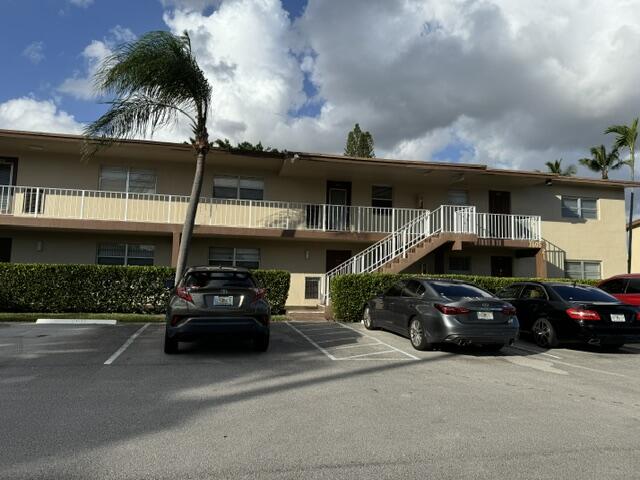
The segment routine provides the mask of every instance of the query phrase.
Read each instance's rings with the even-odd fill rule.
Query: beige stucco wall
[[[512,212],[516,214],[540,215],[543,221],[542,237],[553,245],[556,266],[551,265],[549,276],[563,275],[564,260],[597,260],[602,262],[603,277],[626,271],[626,245],[623,190],[594,186],[545,186],[543,181],[524,180],[507,176],[457,175],[434,172],[413,172],[409,168],[354,165],[330,165],[308,162],[287,163],[280,159],[219,155],[210,157],[205,174],[203,196],[211,196],[214,174],[262,177],[265,183],[264,200],[315,203],[325,203],[327,180],[352,181],[352,205],[371,206],[371,185],[389,185],[393,187],[394,208],[417,208],[421,198],[424,208],[434,209],[447,202],[449,190],[466,190],[471,204],[476,206],[478,212],[488,212],[489,189],[511,191]],[[89,162],[81,162],[78,153],[56,153],[47,149],[39,151],[28,148],[14,151],[2,146],[0,155],[19,157],[17,185],[86,189],[98,189],[100,165],[115,165],[154,169],[157,173],[157,193],[183,196],[189,193],[193,174],[193,164],[188,154],[167,148],[161,152],[141,150],[105,150]],[[580,220],[561,218],[561,195],[593,197],[598,199],[599,218],[594,220]],[[131,211],[138,202],[148,217],[143,218],[129,217],[136,220],[181,222],[184,212],[184,205],[169,211],[149,202],[132,200]],[[264,263],[275,266],[289,264],[291,258],[298,258],[302,243],[283,243],[281,247],[272,246],[265,250]],[[97,212],[92,218],[117,218],[124,208],[120,199],[94,201],[86,200],[84,209]],[[45,214],[80,208],[77,196],[64,201],[50,194],[45,203]],[[317,271],[318,266],[310,267],[314,261],[295,263],[296,275],[304,275],[307,270]],[[253,214],[268,224],[278,213],[253,210]],[[70,248],[69,259],[80,255],[94,261],[95,251],[82,253],[83,247],[78,250]],[[202,206],[198,218],[200,223],[208,224],[207,207]],[[235,208],[217,209],[218,215],[228,212],[230,217],[240,218]],[[489,252],[483,251],[477,254],[485,258],[479,268],[486,272]],[[516,267],[514,273],[527,271],[530,266]],[[68,235],[69,242],[80,242],[74,235]],[[47,259],[46,248],[36,256]],[[634,263],[634,270],[640,270],[640,263]],[[635,255],[635,262],[640,262],[640,253]],[[324,260],[317,265],[324,267]],[[14,247],[18,253],[22,247]]]
[[[287,306],[315,306],[319,304],[319,299],[304,299],[305,276],[318,277],[325,273],[326,250],[350,250],[354,255],[363,248],[363,244],[355,244],[331,242],[310,242],[212,238],[196,238],[193,242],[189,258],[189,265],[208,265],[209,247],[260,248],[260,267],[264,269],[283,269],[291,272],[291,284]],[[12,237],[12,250],[11,261],[17,263],[61,263],[92,264],[96,263],[97,245],[102,242],[113,243],[129,243],[150,244],[155,246],[154,265],[170,265],[171,251],[171,238],[161,236],[139,236],[76,234],[51,232],[2,231],[0,228],[0,237]]]
[[[155,246],[155,255],[154,264],[159,265],[169,265],[171,256],[171,241],[170,237],[153,236],[84,234],[78,233],[18,231],[0,232],[0,236],[12,238],[12,246],[11,261],[17,263],[61,263],[92,264],[96,263],[97,247],[98,243],[113,243],[150,244]]]

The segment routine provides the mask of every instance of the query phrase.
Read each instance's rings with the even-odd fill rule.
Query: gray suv
[[[270,307],[266,299],[267,291],[259,286],[252,274],[247,269],[232,267],[214,267],[207,266],[189,268],[175,288],[170,280],[167,286],[173,289],[167,310],[164,350],[168,354],[178,353],[179,341],[191,341],[223,335],[245,336],[252,339],[255,351],[267,351],[269,343],[270,323]]]

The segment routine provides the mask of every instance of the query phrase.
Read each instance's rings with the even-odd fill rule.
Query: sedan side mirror
[[[170,289],[176,288],[175,287],[175,280],[173,279],[166,279],[164,283],[165,288]]]

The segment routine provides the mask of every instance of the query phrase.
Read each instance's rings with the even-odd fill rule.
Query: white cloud
[[[87,8],[93,4],[95,0],[68,0],[70,1],[68,2],[77,7],[83,8]]]
[[[41,41],[34,41],[27,46],[22,52],[22,55],[28,59],[32,63],[37,65],[45,58],[44,51],[44,43]]]
[[[88,45],[85,48],[81,54],[84,64],[84,69],[75,72],[73,76],[69,77],[58,87],[58,91],[78,99],[85,100],[91,100],[96,98],[93,87],[93,77],[103,59],[112,53],[113,47],[119,43],[130,42],[136,38],[134,33],[129,29],[118,25],[110,30],[109,36],[102,40],[94,40]]]
[[[544,168],[544,162],[562,156],[568,164],[587,153],[589,146],[611,141],[601,133],[611,123],[627,122],[638,114],[640,73],[636,60],[640,53],[640,12],[630,0],[611,1],[605,9],[600,1],[524,2],[513,0],[355,0],[348,2],[310,1],[304,15],[293,24],[277,0],[227,0],[208,17],[191,3],[171,2],[175,9],[164,16],[173,32],[190,31],[195,51],[214,88],[211,134],[294,149],[342,152],[347,131],[357,122],[374,134],[378,155],[429,159],[449,143],[467,144],[462,160],[507,167]],[[318,116],[298,118],[290,114],[309,101],[302,88],[305,74],[311,79],[323,103]]]
[[[22,97],[9,100],[0,104],[0,128],[5,129],[34,131],[45,132],[68,133],[80,133],[82,129],[82,125],[75,120],[73,116],[64,111],[60,110],[53,101],[49,100],[39,101],[30,97]]]

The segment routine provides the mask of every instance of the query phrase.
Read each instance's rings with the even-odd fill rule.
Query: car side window
[[[626,280],[621,278],[616,278],[618,279],[613,279],[606,282],[602,284],[599,288],[604,291],[611,294],[621,294],[625,292]]]
[[[521,285],[511,285],[509,286],[504,288],[499,291],[496,295],[498,298],[505,299],[514,299],[518,297],[519,290],[521,289]]]
[[[537,285],[525,285],[520,296],[521,299],[528,299],[545,300],[547,299],[547,295],[545,291],[541,286]]]
[[[415,280],[409,280],[406,284],[402,291],[402,296],[405,297],[416,298],[422,296],[425,292],[425,288],[422,283]]]
[[[399,282],[391,287],[386,291],[384,295],[387,297],[398,297],[402,295],[402,291],[404,284],[404,282]]]
[[[628,280],[628,284],[626,288],[626,292],[628,294],[640,294],[640,278],[631,278]],[[619,292],[611,292],[607,290],[609,293],[621,293],[625,292],[625,290],[624,289]]]

